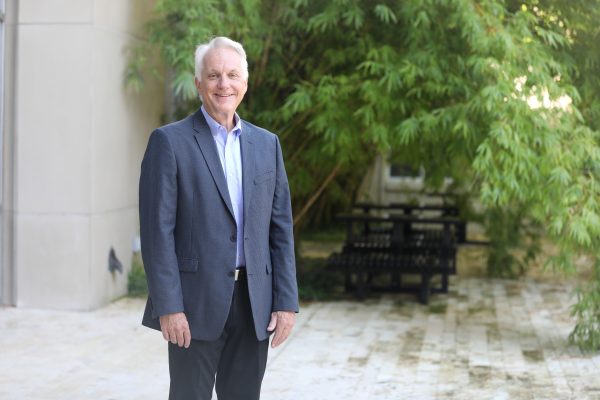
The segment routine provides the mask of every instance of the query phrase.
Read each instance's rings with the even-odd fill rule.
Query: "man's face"
[[[205,55],[201,81],[195,81],[198,92],[202,98],[204,107],[210,116],[223,125],[227,126],[232,122],[235,111],[245,95],[247,88],[247,81],[243,76],[241,64],[241,57],[233,49],[225,48],[210,49]]]

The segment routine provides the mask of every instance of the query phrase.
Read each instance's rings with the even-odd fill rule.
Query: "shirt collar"
[[[225,127],[223,126],[208,114],[208,113],[202,104],[201,110],[206,120],[211,132],[212,136],[217,136],[220,132],[224,132],[225,136],[228,133]],[[234,117],[235,125],[231,131],[234,135],[238,138],[241,133],[241,120],[238,114],[235,112]]]

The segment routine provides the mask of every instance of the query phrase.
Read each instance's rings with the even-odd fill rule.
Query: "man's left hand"
[[[291,311],[277,311],[271,313],[271,319],[267,329],[270,332],[275,331],[273,338],[271,342],[271,347],[274,348],[278,346],[285,341],[290,334],[295,323],[295,312]]]

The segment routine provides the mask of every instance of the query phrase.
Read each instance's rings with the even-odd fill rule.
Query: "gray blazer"
[[[177,122],[158,128],[152,133],[142,162],[139,192],[140,225],[143,260],[148,283],[149,295],[142,324],[160,330],[159,316],[184,311],[190,326],[192,338],[202,340],[216,340],[224,328],[232,298],[236,255],[236,225],[227,186],[215,143],[202,112],[198,110],[195,114]],[[241,144],[244,208],[244,246],[250,298],[257,339],[263,340],[268,337],[267,327],[272,311],[298,311],[298,294],[296,281],[292,215],[289,189],[278,136],[242,120]]]

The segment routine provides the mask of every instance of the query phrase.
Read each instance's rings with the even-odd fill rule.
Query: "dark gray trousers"
[[[189,349],[181,348],[171,343],[168,344],[170,379],[170,387],[169,400],[210,400],[214,386],[219,400],[259,400],[261,385],[265,371],[268,351],[268,340],[257,341],[251,311],[246,276],[236,282],[231,307],[223,333],[216,341],[208,341],[192,340]]]

